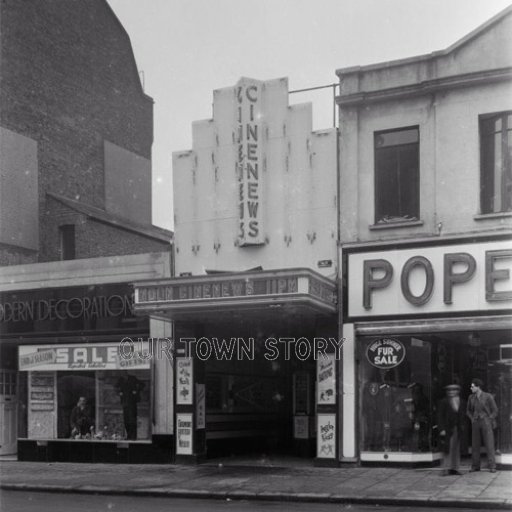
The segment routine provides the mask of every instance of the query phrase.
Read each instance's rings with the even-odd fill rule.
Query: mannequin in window
[[[144,389],[145,385],[134,376],[129,374],[128,376],[119,378],[116,386],[120,399],[123,410],[123,416],[124,424],[128,440],[133,440],[137,439],[137,405],[141,398],[140,393]]]

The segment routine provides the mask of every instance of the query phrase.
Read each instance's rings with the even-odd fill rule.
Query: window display
[[[362,442],[364,451],[396,451],[419,452],[429,451],[432,446],[432,424],[431,343],[417,338],[399,337],[395,338],[363,339],[360,377]]]
[[[128,371],[47,372],[28,372],[29,387],[27,404],[21,406],[28,411],[28,425],[26,437],[30,439],[121,440],[144,440],[150,438],[150,370],[133,370]]]
[[[41,345],[23,346],[19,348],[19,368],[28,374],[27,404],[27,439],[120,440],[144,440],[150,438],[150,400],[151,380],[148,360],[135,353],[129,360],[121,356],[118,345],[103,343],[80,345]],[[143,345],[142,350],[148,349]]]

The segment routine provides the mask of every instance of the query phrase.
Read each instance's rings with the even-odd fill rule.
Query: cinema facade
[[[329,340],[338,340],[338,272],[337,129],[313,131],[311,104],[290,105],[287,79],[264,81],[243,78],[234,86],[213,92],[213,119],[193,123],[193,150],[173,154],[175,225],[175,278],[136,283],[134,308],[137,313],[173,323],[175,346],[174,430],[176,462],[241,453],[252,455],[265,453],[293,455],[337,461],[338,407],[336,345]],[[235,342],[238,349],[219,357],[218,347],[231,347]],[[326,356],[315,360],[314,343]]]

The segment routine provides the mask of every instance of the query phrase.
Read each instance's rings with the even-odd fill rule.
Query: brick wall
[[[0,243],[0,266],[16,265],[36,263],[37,261],[37,252],[29,250]]]
[[[50,197],[46,203],[47,207],[46,212],[47,218],[53,220],[46,231],[48,252],[46,254],[47,261],[61,260],[61,251],[59,225],[71,224],[75,225],[75,247],[76,259],[120,255],[137,254],[170,250],[170,244],[137,233],[95,220],[64,205],[60,202]]]
[[[128,35],[110,9],[105,0],[3,0],[0,4],[1,61],[2,65],[0,88],[0,125],[33,139],[38,143],[40,231],[40,243],[39,262],[55,259],[55,233],[57,221],[47,214],[46,192],[53,192],[101,208],[105,207],[103,142],[106,140],[150,160],[153,134],[153,102],[142,90]],[[128,253],[136,251],[132,246]]]

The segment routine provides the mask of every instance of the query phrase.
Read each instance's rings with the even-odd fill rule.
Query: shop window
[[[364,352],[361,356],[360,390],[361,396],[361,438],[363,451],[390,452],[429,452],[432,448],[432,418],[431,343],[415,338],[409,338],[377,340],[369,337],[361,346]],[[373,354],[382,353],[386,356],[372,358],[371,347],[389,346],[389,351],[376,348]],[[393,346],[399,348],[393,354]],[[398,362],[397,366],[386,368]]]
[[[28,439],[69,439],[106,441],[127,440],[147,440],[151,437],[150,422],[150,370],[100,370],[88,371],[28,372],[27,403],[22,399]]]
[[[72,223],[67,225],[63,225],[59,227],[61,244],[61,252],[62,260],[71,260],[76,258],[75,249],[75,227]]]
[[[381,224],[395,222],[419,220],[419,127],[411,127],[398,130],[377,132],[374,136],[375,162],[375,224]]]
[[[512,111],[497,114],[482,116],[480,118],[481,175],[481,213],[486,214],[512,211]]]

